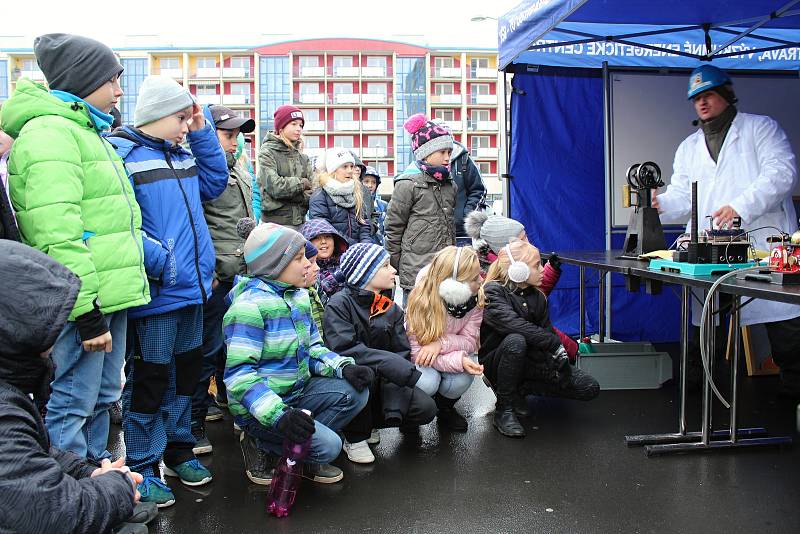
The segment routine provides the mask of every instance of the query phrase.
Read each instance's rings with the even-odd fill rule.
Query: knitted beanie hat
[[[273,115],[276,133],[280,132],[286,125],[294,120],[300,120],[304,127],[304,117],[301,109],[291,105],[282,105],[276,109]]]
[[[260,276],[275,280],[299,251],[304,250],[306,241],[300,233],[292,229],[272,223],[262,223],[255,227],[249,235],[244,246],[244,255],[249,274],[255,277]]]
[[[359,243],[350,246],[346,252],[341,256],[340,270],[346,278],[348,283],[360,288],[364,288],[375,275],[378,270],[390,257],[387,251],[382,247],[375,244]]]
[[[499,253],[503,247],[510,243],[513,239],[517,239],[521,233],[525,231],[524,226],[518,221],[499,215],[488,215],[484,212],[477,211],[472,211],[466,217],[464,223],[467,234],[474,239],[483,239],[495,253]]]
[[[330,173],[335,172],[340,167],[348,163],[355,164],[354,155],[348,148],[331,148],[326,151],[325,158],[325,170]]]
[[[82,36],[60,33],[53,33],[37,37],[34,42],[34,52],[38,63],[48,83],[50,89],[68,92],[80,98],[85,98],[112,78],[123,71],[122,65],[109,47],[95,40]]]
[[[448,128],[444,126],[436,124],[428,120],[424,114],[420,113],[408,118],[404,124],[404,128],[411,134],[411,145],[416,160],[422,160],[431,154],[440,150],[453,149],[453,138]]]
[[[308,259],[312,258],[318,255],[318,250],[310,241],[306,241],[305,246],[305,257]]]
[[[153,122],[177,112],[193,106],[195,100],[189,91],[172,78],[159,75],[150,75],[142,81],[138,95],[134,112],[134,127],[139,127]]]

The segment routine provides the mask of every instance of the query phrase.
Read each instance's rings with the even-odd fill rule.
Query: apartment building
[[[483,174],[491,200],[500,198],[502,190],[499,178],[503,155],[501,148],[502,108],[502,78],[498,76],[496,51],[436,49],[389,41],[361,39],[311,39],[272,44],[254,48],[192,49],[116,49],[125,70],[122,85],[125,95],[120,104],[124,122],[131,122],[139,86],[148,73],[171,76],[190,90],[201,104],[223,104],[245,117],[255,118],[259,128],[250,136],[249,153],[253,158],[264,135],[273,129],[272,114],[278,106],[290,103],[303,109],[305,116],[305,151],[312,156],[320,156],[329,147],[351,147],[369,165],[376,167],[382,176],[389,178],[402,171],[411,160],[410,138],[402,124],[411,114],[423,112],[448,124],[456,140],[467,148]],[[31,50],[0,50],[0,102],[8,97],[20,76],[45,81]],[[392,193],[392,180],[384,179],[381,193]]]

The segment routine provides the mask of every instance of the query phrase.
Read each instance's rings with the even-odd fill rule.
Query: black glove
[[[560,273],[561,271],[561,262],[558,256],[555,252],[552,252],[549,256],[548,260],[547,261],[554,269]]]
[[[370,385],[374,378],[374,373],[372,369],[366,366],[351,364],[346,366],[342,370],[342,377],[358,391],[362,391]]]
[[[301,410],[293,408],[288,408],[281,416],[278,420],[275,428],[292,443],[303,443],[311,437],[315,431],[315,426],[313,418]]]

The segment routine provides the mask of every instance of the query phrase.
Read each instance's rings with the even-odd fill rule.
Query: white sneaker
[[[350,443],[344,440],[343,448],[349,459],[350,460],[355,463],[367,464],[375,462],[375,458],[366,440],[354,443]]]
[[[380,434],[380,430],[378,429],[373,429],[369,438],[366,440],[368,444],[372,445],[377,444],[379,444],[381,440]]]

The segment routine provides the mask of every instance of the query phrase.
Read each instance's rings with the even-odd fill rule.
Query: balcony
[[[457,67],[442,67],[438,68],[434,68],[432,75],[435,78],[448,78],[459,79],[462,77],[462,73],[461,68]]]
[[[382,147],[362,147],[359,154],[362,159],[371,158],[385,158],[389,156],[387,147]]]
[[[251,94],[223,94],[223,104],[228,105],[252,105],[254,101],[254,96]]]
[[[20,77],[27,78],[36,81],[45,81],[45,76],[41,70],[35,69],[37,70],[24,70],[20,71]]]
[[[360,94],[352,93],[341,93],[334,95],[333,102],[335,104],[358,104],[359,100]]]
[[[303,94],[296,95],[297,102],[304,104],[325,104],[326,95],[322,93],[305,93]]]
[[[359,121],[355,120],[334,120],[333,123],[333,130],[338,132],[345,131],[359,131]]]
[[[462,131],[463,127],[463,122],[454,120],[452,121],[441,121],[441,124],[449,129],[454,132],[458,132]]]
[[[226,67],[222,69],[222,74],[224,78],[251,78],[250,69],[241,67]]]
[[[362,130],[367,131],[388,131],[388,120],[363,120],[362,123]]]
[[[169,68],[165,69],[161,68],[159,73],[160,75],[174,78],[179,79],[183,79],[183,70],[180,68]]]
[[[315,148],[304,148],[303,153],[310,158],[319,157],[324,157],[326,149],[317,147]]]
[[[482,120],[470,120],[468,123],[468,128],[472,131],[497,131],[498,127],[498,121]]]
[[[460,94],[444,94],[440,95],[431,95],[431,104],[461,104],[462,100]]]
[[[498,157],[499,152],[497,147],[474,147],[470,149],[470,155],[474,158],[490,159],[494,159]]]
[[[486,68],[475,68],[470,70],[470,78],[487,79],[497,79],[498,75],[498,71],[496,69]]]
[[[333,66],[333,77],[359,77],[359,67],[347,66]]]
[[[195,96],[198,104],[202,105],[206,105],[208,104],[213,105],[217,105],[221,103],[221,94],[201,94]]]
[[[197,68],[195,78],[219,78],[220,74],[220,70],[218,67],[208,68]]]
[[[496,106],[498,103],[498,95],[486,94],[470,94],[468,100],[469,104],[474,105],[487,105]]]
[[[361,68],[361,73],[362,77],[375,78],[383,78],[387,77],[387,71],[386,67],[380,66],[366,66]]]
[[[319,66],[303,66],[299,68],[298,77],[305,78],[323,78],[325,75],[325,67]]]
[[[325,121],[317,120],[313,121],[305,121],[304,131],[321,132],[325,130]]]
[[[387,104],[388,98],[386,94],[382,93],[361,93],[361,102],[364,104]]]

